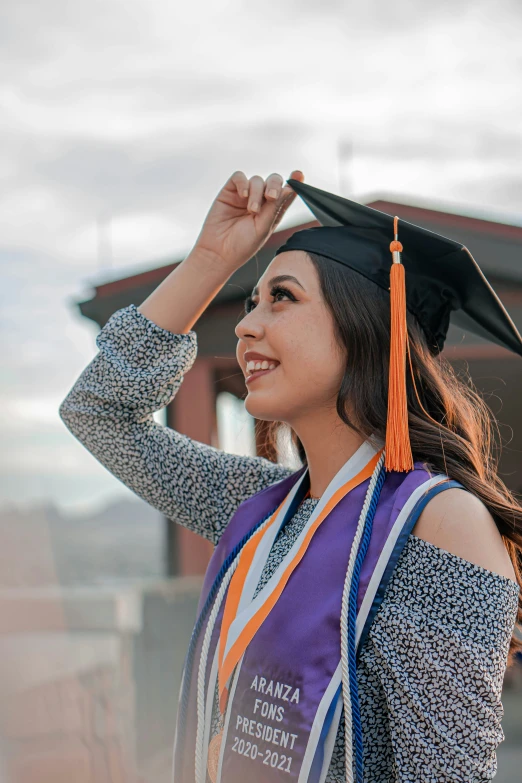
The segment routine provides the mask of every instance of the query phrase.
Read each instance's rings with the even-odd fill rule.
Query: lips
[[[246,351],[243,356],[244,361],[248,364],[253,361],[254,363],[267,361],[270,363],[279,363],[277,359],[268,356],[252,351]]]
[[[251,374],[246,377],[245,382],[246,384],[250,384],[253,381],[262,376],[277,371],[279,364],[275,368],[271,369],[262,370],[258,370]]]

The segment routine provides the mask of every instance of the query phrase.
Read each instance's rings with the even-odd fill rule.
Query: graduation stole
[[[309,488],[309,475],[306,467],[249,498],[239,506],[221,537],[208,566],[198,607],[198,617],[184,665],[176,726],[173,783],[225,783],[247,780],[251,783],[273,783],[283,781],[323,783],[329,766],[343,706],[348,723],[347,764],[353,779],[362,781],[362,747],[356,741],[357,706],[355,660],[350,660],[350,675],[347,695],[342,656],[341,622],[351,552],[362,547],[355,538],[363,507],[368,506],[369,489],[377,499],[371,511],[372,523],[352,591],[352,649],[359,655],[398,558],[425,503],[440,490],[461,485],[442,474],[432,474],[419,462],[410,473],[385,472],[381,452],[367,439],[338,472],[322,496],[300,534],[266,584],[253,599],[265,562],[280,529],[291,519]],[[215,759],[210,758],[212,707],[217,686],[225,723]],[[378,485],[374,493],[375,475],[381,465]]]

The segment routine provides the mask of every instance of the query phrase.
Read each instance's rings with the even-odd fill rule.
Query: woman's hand
[[[195,250],[199,249],[218,257],[227,269],[235,270],[246,263],[265,243],[274,231],[297,194],[288,186],[283,186],[283,177],[276,173],[270,175],[265,182],[261,176],[255,175],[248,179],[242,171],[236,171],[229,179],[217,196],[210,209],[195,244]],[[295,169],[289,177],[303,181],[305,177],[301,171]]]

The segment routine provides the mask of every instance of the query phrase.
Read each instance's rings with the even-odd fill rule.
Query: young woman
[[[384,472],[390,354],[390,292],[366,277],[320,253],[296,249],[277,253],[245,305],[245,315],[236,327],[238,363],[246,379],[246,408],[253,416],[289,430],[305,467],[296,472],[262,458],[236,456],[193,440],[155,422],[152,414],[171,402],[197,355],[196,321],[231,275],[262,247],[297,194],[277,173],[265,179],[238,171],[230,177],[212,205],[193,250],[140,306],[131,305],[114,313],[97,337],[98,354],[82,373],[60,407],[61,418],[74,435],[109,470],[149,504],[217,545],[207,573],[185,669],[176,734],[174,783],[286,780],[373,783],[491,780],[496,771],[496,748],[503,739],[501,692],[506,663],[519,645],[513,634],[520,609],[522,509],[497,476],[489,410],[470,384],[457,378],[448,362],[434,351],[417,317],[408,310],[407,325],[413,384],[407,380],[407,406],[413,470]],[[293,182],[302,182],[303,174],[293,171]]]

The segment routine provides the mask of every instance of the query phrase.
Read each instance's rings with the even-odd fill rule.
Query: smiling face
[[[249,351],[269,357],[269,364],[277,363],[276,368],[251,378],[246,385],[248,392],[245,402],[246,410],[256,418],[268,421],[283,421],[293,425],[323,409],[334,407],[346,364],[345,354],[336,337],[334,320],[323,298],[318,275],[313,263],[304,251],[293,250],[278,254],[271,262],[245,305],[246,314],[235,329],[238,340],[236,355],[244,375],[248,378]],[[280,279],[289,276],[294,279]]]

